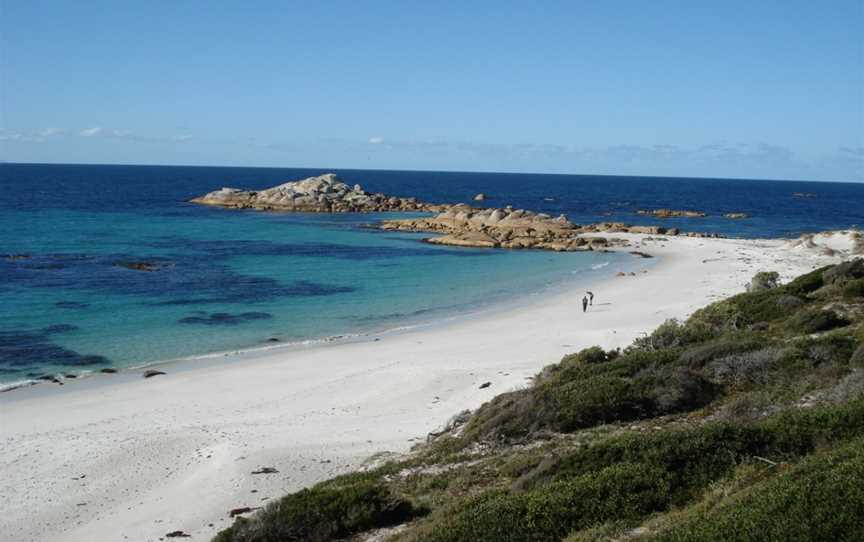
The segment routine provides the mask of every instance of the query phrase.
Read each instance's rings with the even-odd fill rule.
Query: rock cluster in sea
[[[389,196],[379,193],[367,193],[358,183],[351,187],[339,179],[335,174],[330,173],[279,185],[268,189],[257,191],[247,191],[234,188],[223,188],[192,200],[193,203],[243,209],[252,209],[303,212],[372,212],[395,211],[436,211],[441,207],[420,202],[414,197],[401,197]]]
[[[638,210],[636,214],[643,215],[648,215],[660,218],[685,217],[690,218],[707,216],[706,213],[700,211],[686,210],[658,209],[654,209],[652,210]]]
[[[439,235],[425,240],[430,243],[455,246],[520,249],[524,248],[560,251],[599,250],[617,246],[626,246],[628,241],[595,234],[604,233],[633,233],[657,235],[715,236],[710,234],[681,233],[678,229],[658,226],[637,226],[614,222],[601,223],[579,226],[572,223],[563,215],[556,217],[508,206],[503,208],[476,208],[466,204],[433,204],[421,202],[413,197],[398,197],[367,193],[360,185],[349,186],[332,173],[287,183],[260,191],[247,191],[234,188],[223,188],[190,201],[194,203],[232,208],[303,212],[357,212],[418,211],[436,213],[432,216],[384,221],[375,226],[387,230],[435,233]],[[696,211],[655,210],[639,212],[659,217],[676,216],[706,216]],[[478,194],[474,201],[483,201],[486,195]]]
[[[621,241],[594,236],[582,236],[583,231],[564,216],[552,217],[546,214],[508,207],[500,208],[475,209],[467,205],[451,205],[436,216],[384,221],[378,226],[383,230],[392,230],[437,233],[441,236],[426,239],[429,243],[446,245],[497,248],[527,248],[566,251],[602,249],[614,244],[625,244]]]

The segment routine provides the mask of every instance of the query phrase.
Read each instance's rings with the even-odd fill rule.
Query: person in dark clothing
[[[585,292],[587,293],[589,300],[589,305],[593,306],[593,300],[594,296],[593,292],[589,291]]]
[[[583,308],[583,312],[585,312],[587,311],[587,307],[589,302],[588,297],[584,296],[583,296],[582,303]]]

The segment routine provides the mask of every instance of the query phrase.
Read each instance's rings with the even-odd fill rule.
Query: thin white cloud
[[[82,129],[79,133],[80,136],[85,137],[90,137],[98,135],[104,131],[101,127],[92,127],[90,128]]]
[[[169,138],[173,141],[182,142],[192,140],[193,136],[186,134],[182,135],[176,135]]]
[[[63,135],[66,131],[60,128],[52,127],[48,127],[38,131],[38,135],[42,137],[50,137],[56,135]]]
[[[369,145],[370,144],[376,145],[381,144],[384,142],[384,138],[379,136],[374,136],[376,137],[371,137],[368,141]]]

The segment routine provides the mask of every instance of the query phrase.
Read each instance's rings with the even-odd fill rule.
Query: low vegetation
[[[782,286],[770,273],[757,277],[749,291],[701,309],[684,322],[669,321],[620,352],[593,347],[568,356],[543,370],[528,388],[498,396],[409,455],[369,471],[340,477],[287,496],[217,535],[217,542],[270,542],[290,540],[387,540],[399,542],[651,540],[664,541],[754,540],[864,540],[864,338],[864,259],[816,270]]]

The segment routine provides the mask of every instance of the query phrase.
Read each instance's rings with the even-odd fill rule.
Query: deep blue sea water
[[[638,208],[695,208],[714,216],[697,219],[669,219],[665,225],[742,237],[777,237],[864,224],[864,184],[557,175],[305,169],[0,164],[0,382],[12,382],[48,373],[78,373],[110,366],[124,367],[201,354],[259,346],[271,339],[289,342],[380,331],[432,321],[556,288],[566,282],[595,280],[619,269],[633,269],[646,263],[627,255],[462,249],[423,245],[422,235],[380,232],[362,227],[382,217],[373,215],[282,214],[208,208],[185,203],[192,197],[224,186],[257,189],[330,171],[367,189],[434,202],[470,201],[478,191],[491,195],[486,204],[566,214],[575,222],[618,221],[651,225],[660,221],[634,214]],[[157,266],[150,272],[126,268],[124,264],[147,261]],[[750,213],[750,220],[730,220],[718,216],[733,211]]]

